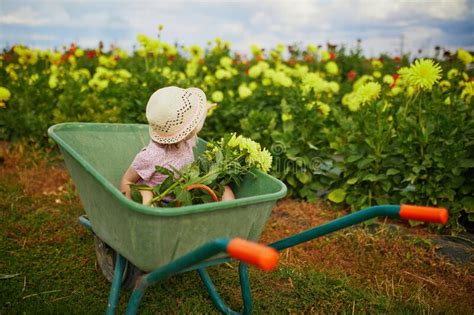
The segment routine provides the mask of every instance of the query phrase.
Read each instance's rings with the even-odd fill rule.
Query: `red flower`
[[[310,62],[314,61],[314,56],[312,55],[305,55],[304,58],[305,61],[310,63]]]
[[[199,64],[203,65],[205,62],[204,58],[200,58],[199,63]]]
[[[72,43],[70,45],[69,51],[70,53],[74,53],[76,49],[75,45],[76,44]]]
[[[399,56],[395,56],[393,59],[395,63],[400,63],[401,62],[401,58]]]
[[[96,51],[94,50],[88,50],[87,53],[87,57],[88,59],[92,59],[96,57]]]
[[[350,70],[347,74],[347,78],[349,81],[353,81],[356,77],[357,76],[357,72],[354,70]]]
[[[8,54],[5,54],[4,56],[4,60],[7,62],[9,62],[13,61],[13,56]]]
[[[336,54],[337,53],[333,52],[328,53],[330,54],[330,60],[334,60],[336,58]]]
[[[68,51],[69,52],[66,52],[63,56],[62,54],[61,61],[63,63],[64,63],[74,54],[72,53]]]
[[[115,57],[114,55],[114,60],[117,61],[119,61],[121,59],[120,56],[116,55]]]
[[[396,86],[396,83],[400,76],[398,73],[393,74],[392,76],[394,80],[394,82],[388,87],[393,88]]]

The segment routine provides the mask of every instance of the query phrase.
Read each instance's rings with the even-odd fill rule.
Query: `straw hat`
[[[148,102],[146,108],[146,115],[149,125],[149,130],[151,138],[156,142],[163,144],[171,144],[176,143],[186,138],[200,123],[204,121],[206,114],[206,97],[203,91],[197,88],[192,88],[184,89],[173,86],[160,89],[153,93]]]

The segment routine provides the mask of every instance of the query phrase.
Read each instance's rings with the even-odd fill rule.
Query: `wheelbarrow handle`
[[[233,238],[235,239],[230,240],[227,246],[227,251],[229,255],[233,258],[240,260],[251,265],[253,265],[264,271],[270,271],[275,269],[278,263],[279,259],[279,255],[277,251],[273,248],[264,245],[238,238]]]
[[[401,219],[409,220],[413,220],[426,222],[446,224],[448,220],[448,212],[446,208],[441,208],[421,206],[402,204],[400,207],[399,215]]]

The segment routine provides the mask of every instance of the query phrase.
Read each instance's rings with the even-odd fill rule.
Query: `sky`
[[[324,46],[328,43],[354,48],[359,38],[365,55],[374,55],[384,52],[394,55],[409,52],[415,53],[422,48],[424,56],[432,54],[436,45],[452,50],[459,48],[474,50],[474,0],[413,0],[409,1],[385,0],[297,0],[289,1],[281,0],[237,1],[215,0],[202,1],[100,0],[38,0],[34,1],[10,0],[0,0],[0,47],[22,44],[43,49],[50,48],[59,48],[72,42],[87,48],[96,47],[101,39],[107,47],[112,43],[130,51],[137,45],[136,35],[140,33],[156,37],[158,24],[164,24],[161,39],[170,43],[177,42],[184,45],[199,44],[203,46],[210,40],[219,37],[232,43],[231,49],[248,54],[251,43],[267,48],[273,47],[280,43],[306,45],[310,43]]]

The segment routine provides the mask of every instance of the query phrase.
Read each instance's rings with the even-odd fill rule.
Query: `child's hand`
[[[128,198],[131,199],[131,190],[129,185],[127,184],[128,185],[124,185],[120,187],[120,191]]]
[[[138,174],[133,168],[129,167],[122,178],[120,184],[119,188],[122,193],[128,198],[131,199],[131,193],[130,184],[132,184],[136,183],[139,178],[140,178]]]

